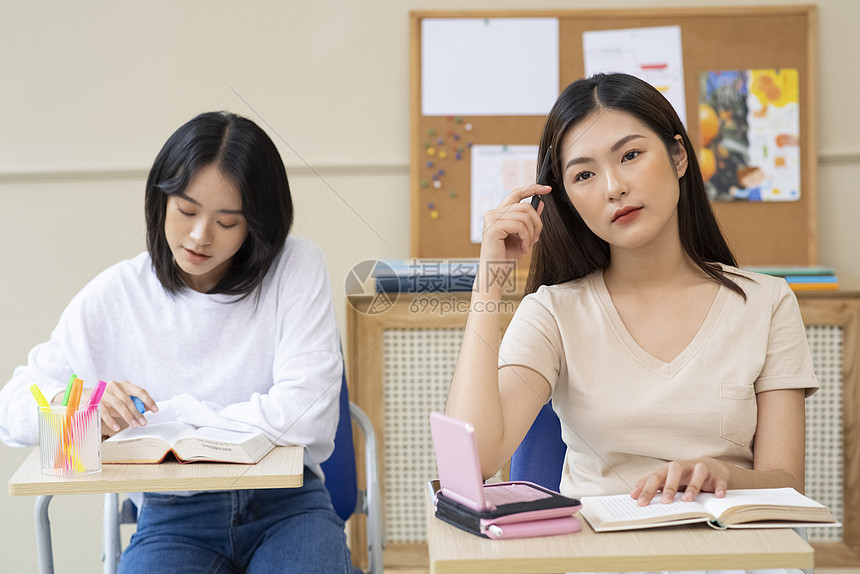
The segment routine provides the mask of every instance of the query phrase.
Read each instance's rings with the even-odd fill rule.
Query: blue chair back
[[[526,480],[555,491],[559,489],[566,447],[562,439],[560,422],[549,401],[543,406],[526,436],[511,458],[510,473],[510,480]]]
[[[322,469],[325,475],[325,485],[330,494],[333,506],[339,517],[344,521],[352,515],[356,507],[358,494],[356,463],[348,391],[345,375],[343,375],[339,399],[340,411],[338,425],[336,433],[334,450],[330,458],[321,464]]]

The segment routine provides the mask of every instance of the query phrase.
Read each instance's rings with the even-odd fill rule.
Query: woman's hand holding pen
[[[542,200],[536,211],[530,203],[521,201],[535,195],[544,195],[552,191],[549,186],[531,184],[514,189],[502,202],[499,206],[485,213],[481,245],[481,258],[486,261],[519,260],[522,255],[528,252],[539,239],[542,228],[540,216],[544,208]]]
[[[103,435],[110,436],[128,426],[137,427],[146,425],[147,421],[143,414],[139,412],[132,397],[138,397],[147,411],[158,412],[157,404],[144,389],[127,381],[108,381],[100,403],[101,407],[101,417],[104,424]]]
[[[677,492],[683,490],[682,501],[693,501],[700,491],[712,492],[718,497],[725,496],[731,474],[730,465],[713,458],[704,457],[698,459],[679,461],[672,461],[662,466],[655,472],[639,481],[631,493],[631,498],[637,499],[639,506],[645,506],[651,503],[658,491],[662,491],[660,503],[669,503],[673,501]]]

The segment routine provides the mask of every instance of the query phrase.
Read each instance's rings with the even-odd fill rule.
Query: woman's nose
[[[210,221],[209,223],[206,218],[201,217],[196,220],[193,225],[189,236],[199,245],[206,245],[212,242],[212,237]]]
[[[613,201],[619,199],[628,194],[629,189],[625,180],[618,174],[611,170],[606,173],[606,196],[608,200]]]

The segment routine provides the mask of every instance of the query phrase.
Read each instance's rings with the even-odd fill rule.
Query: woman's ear
[[[675,144],[672,156],[673,162],[679,179],[685,175],[688,164],[688,160],[687,151],[681,135],[676,135],[675,138],[676,144]]]

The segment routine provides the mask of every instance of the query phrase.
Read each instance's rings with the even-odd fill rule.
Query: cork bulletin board
[[[410,26],[410,99],[412,256],[419,258],[478,257],[480,246],[471,239],[471,147],[485,145],[513,146],[538,144],[545,115],[422,115],[422,82],[422,23],[428,19],[463,19],[550,18],[558,20],[558,91],[585,74],[583,55],[583,32],[674,26],[680,27],[687,130],[695,146],[700,142],[699,104],[700,74],[720,70],[797,69],[799,173],[799,198],[794,201],[745,201],[713,203],[718,220],[741,265],[812,265],[817,263],[816,120],[816,10],[814,6],[769,6],[765,7],[576,11],[520,11],[412,12]]]

